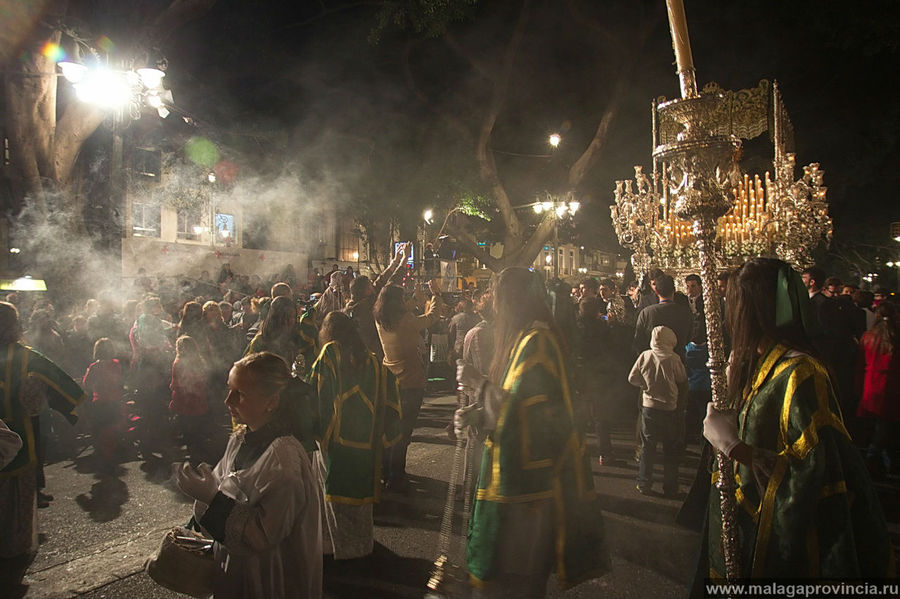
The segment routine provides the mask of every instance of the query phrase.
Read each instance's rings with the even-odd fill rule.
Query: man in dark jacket
[[[654,287],[660,303],[650,305],[642,309],[638,315],[632,348],[637,354],[649,348],[652,329],[657,326],[666,326],[675,332],[677,341],[674,350],[683,360],[685,355],[685,346],[691,338],[693,320],[691,311],[688,304],[674,301],[675,294],[674,279],[670,276],[661,272],[654,279]]]

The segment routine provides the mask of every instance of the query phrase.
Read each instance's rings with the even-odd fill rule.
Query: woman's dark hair
[[[185,303],[182,308],[180,320],[178,327],[178,335],[192,335],[197,329],[203,319],[202,307],[200,303],[191,301]]]
[[[731,336],[732,353],[729,371],[728,394],[733,406],[740,406],[745,388],[756,369],[760,356],[759,352],[768,344],[777,343],[810,354],[814,353],[800,322],[776,328],[776,287],[780,270],[789,266],[781,260],[766,258],[755,258],[748,261],[733,272],[729,278],[726,296],[727,325]],[[800,302],[808,302],[808,297],[802,296]]]
[[[515,344],[521,333],[535,321],[547,322],[562,349],[564,346],[561,335],[547,303],[543,286],[535,273],[521,267],[511,267],[503,270],[498,277],[494,290],[494,299],[495,319],[494,324],[495,350],[488,377],[498,385],[502,383],[502,377],[507,367]]]
[[[868,335],[864,335],[864,343],[873,345],[877,352],[886,354],[893,353],[897,342],[900,326],[898,326],[898,315],[900,315],[896,305],[892,302],[882,301],[875,310],[876,321],[870,330]]]
[[[381,290],[374,306],[374,315],[376,323],[385,329],[390,331],[394,329],[408,310],[404,298],[404,292],[402,288],[394,285],[387,285]]]
[[[13,304],[6,302],[0,302],[0,345],[5,346],[20,340],[21,336],[21,329],[18,318],[18,312],[16,308]]]
[[[319,343],[321,347],[332,341],[339,343],[343,357],[349,358],[351,366],[355,369],[362,367],[368,359],[369,354],[358,330],[357,326],[346,314],[336,311],[332,311],[325,317],[319,335]]]
[[[286,296],[280,296],[273,299],[270,304],[268,312],[265,319],[260,326],[259,330],[259,334],[262,339],[266,341],[274,341],[292,333],[295,329],[297,319],[296,308],[294,302]]]

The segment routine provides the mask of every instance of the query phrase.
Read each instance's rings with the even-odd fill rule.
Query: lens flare
[[[97,39],[96,46],[108,54],[114,50],[115,46],[114,42],[108,37],[104,35]]]
[[[67,57],[65,52],[58,44],[48,41],[43,46],[40,53],[45,57],[55,62],[64,61]]]
[[[211,168],[217,164],[220,158],[220,154],[214,143],[204,137],[192,137],[185,145],[185,154],[193,163],[203,166]]]

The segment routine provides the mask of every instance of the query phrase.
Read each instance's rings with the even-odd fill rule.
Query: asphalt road
[[[101,476],[93,472],[93,460],[88,447],[75,459],[65,459],[46,467],[47,490],[55,496],[50,508],[40,510],[41,546],[23,581],[24,587],[10,591],[12,597],[160,598],[183,597],[155,585],[142,571],[144,560],[155,550],[165,530],[188,520],[191,504],[169,483],[169,462],[173,456],[144,462],[133,460],[124,462],[117,476]],[[386,495],[375,511],[376,550],[371,559],[351,567],[327,563],[325,574],[325,596],[329,598],[422,598],[438,549],[439,531],[454,448],[443,431],[455,405],[454,396],[426,397],[409,453],[408,469],[411,475],[411,489],[407,495]],[[633,487],[636,467],[631,459],[617,468],[595,467],[597,486],[603,500],[614,568],[602,578],[585,583],[562,593],[551,578],[548,597],[674,598],[684,596],[696,552],[697,536],[671,524],[680,501],[638,495]],[[462,505],[458,501],[450,561],[455,565],[463,562]],[[613,440],[626,456],[631,439],[627,427],[618,432]],[[456,596],[467,596],[465,585],[451,583],[449,590]],[[685,489],[691,473],[689,457],[681,474]]]

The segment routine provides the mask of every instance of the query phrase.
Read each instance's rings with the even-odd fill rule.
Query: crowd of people
[[[679,498],[678,468],[688,441],[729,454],[737,463],[744,576],[886,576],[892,563],[881,510],[869,479],[890,472],[900,410],[900,366],[895,348],[899,318],[894,297],[882,291],[871,294],[810,268],[800,274],[777,260],[756,259],[719,276],[717,292],[729,360],[729,413],[712,410],[703,286],[695,273],[678,282],[659,269],[622,287],[613,279],[584,278],[576,288],[560,281],[545,282],[527,268],[507,268],[486,288],[442,295],[434,281],[420,285],[406,268],[408,246],[402,244],[390,264],[374,279],[337,267],[299,282],[292,266],[266,280],[235,274],[227,263],[216,278],[153,280],[141,271],[125,301],[108,291],[64,316],[45,298],[32,303],[14,293],[0,303],[0,340],[4,345],[0,491],[0,559],[17,558],[35,551],[36,510],[53,500],[44,487],[42,467],[50,432],[67,427],[48,408],[72,422],[78,414],[88,422],[98,473],[116,477],[125,448],[135,447],[143,459],[178,461],[173,480],[195,502],[193,525],[212,539],[221,574],[212,590],[216,597],[320,597],[323,561],[363,559],[373,550],[373,506],[383,494],[407,492],[406,455],[423,399],[435,372],[454,368],[461,392],[448,436],[466,436],[466,474],[477,479],[466,560],[479,597],[542,597],[552,570],[564,588],[606,572],[610,563],[591,469],[637,460],[637,492],[654,495],[654,468],[662,445],[662,494]],[[723,574],[717,490],[705,477],[710,496],[698,572]],[[610,431],[624,422],[634,423],[636,454],[614,449]],[[589,457],[586,432],[596,439],[595,457]],[[800,500],[811,509],[799,514],[790,507]],[[865,444],[861,455],[850,441]]]

